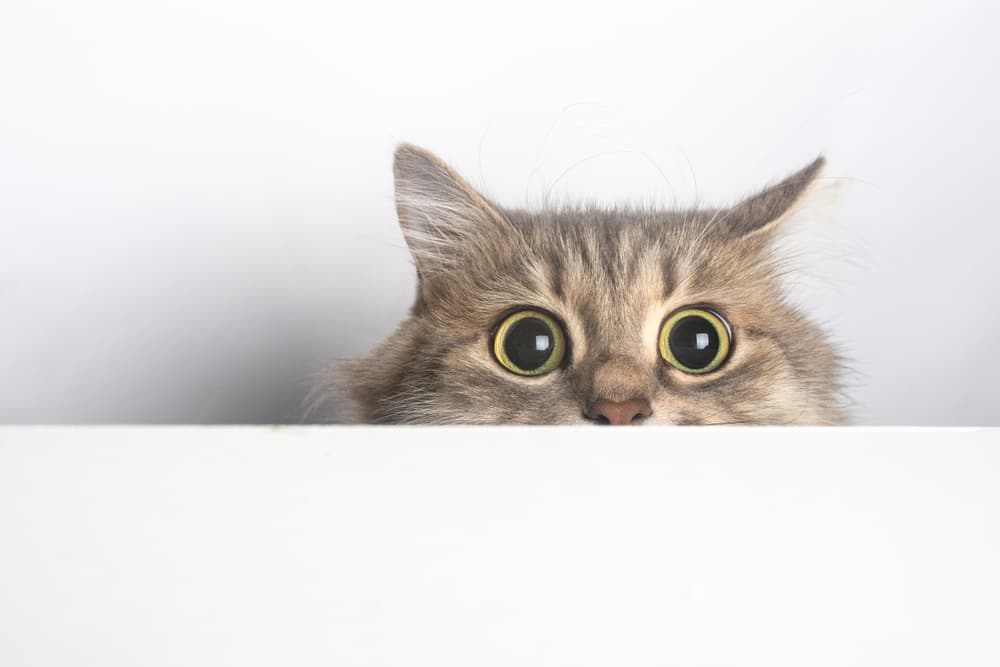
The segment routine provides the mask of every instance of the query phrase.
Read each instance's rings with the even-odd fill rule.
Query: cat
[[[578,206],[530,212],[502,207],[482,196],[437,156],[407,143],[397,148],[394,160],[396,210],[401,228],[416,265],[418,287],[413,309],[397,329],[368,355],[342,364],[337,373],[344,421],[360,423],[413,424],[843,424],[840,357],[821,330],[787,302],[779,280],[783,265],[775,244],[784,221],[796,210],[825,167],[823,156],[771,187],[727,209],[666,211]]]

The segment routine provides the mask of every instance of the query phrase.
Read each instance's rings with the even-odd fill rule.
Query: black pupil
[[[669,334],[669,347],[675,358],[683,365],[694,370],[699,370],[709,366],[718,354],[720,347],[719,335],[712,323],[700,316],[692,315],[681,318],[674,324]]]
[[[553,334],[549,326],[543,321],[534,317],[524,317],[509,327],[503,343],[505,353],[510,361],[520,369],[526,371],[532,371],[541,367],[551,356],[555,343]]]

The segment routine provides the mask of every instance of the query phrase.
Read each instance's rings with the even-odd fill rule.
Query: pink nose
[[[586,413],[587,417],[601,424],[616,425],[637,425],[645,418],[650,416],[652,411],[648,400],[635,398],[624,401],[597,400]]]

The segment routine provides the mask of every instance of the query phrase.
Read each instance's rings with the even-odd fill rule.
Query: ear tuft
[[[742,237],[759,232],[765,233],[776,228],[797,209],[824,169],[826,161],[822,155],[808,165],[775,185],[768,188],[756,195],[749,197],[734,207],[727,216],[731,221],[728,227],[728,233],[735,237]]]

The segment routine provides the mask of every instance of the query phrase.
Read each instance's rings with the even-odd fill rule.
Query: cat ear
[[[777,228],[797,210],[823,171],[825,164],[825,157],[819,156],[810,164],[776,184],[755,195],[744,200],[731,209],[726,216],[729,220],[727,232],[738,239],[751,235],[765,234]]]
[[[457,257],[460,250],[471,242],[481,232],[484,225],[503,224],[503,218],[489,202],[438,157],[423,149],[409,144],[402,144],[396,150],[394,159],[395,197],[397,213],[404,236],[421,274],[449,265]]]

